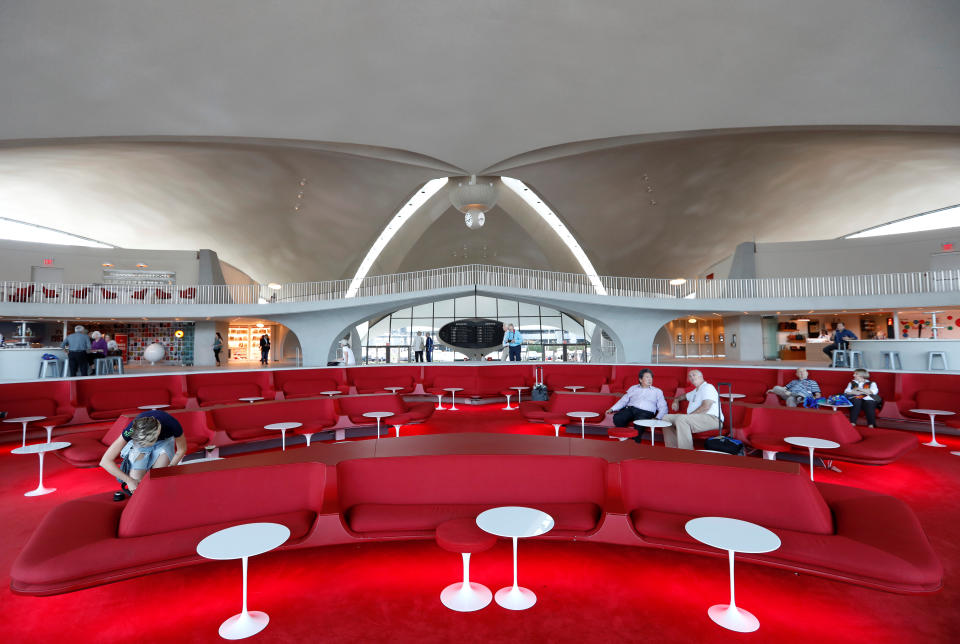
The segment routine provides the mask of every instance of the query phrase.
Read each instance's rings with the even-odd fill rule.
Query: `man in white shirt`
[[[702,372],[698,370],[691,370],[688,374],[688,379],[695,389],[686,394],[687,410],[685,414],[675,413],[664,416],[662,420],[673,423],[673,427],[664,428],[664,438],[666,446],[684,449],[693,449],[692,434],[707,431],[720,429],[723,417],[716,388],[705,381]],[[679,409],[679,399],[675,399],[671,407],[674,412]]]
[[[423,362],[424,356],[424,350],[425,342],[421,331],[417,331],[416,335],[413,338],[412,345],[412,349],[414,353],[415,362]]]

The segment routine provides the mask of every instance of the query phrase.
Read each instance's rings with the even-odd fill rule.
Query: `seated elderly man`
[[[792,380],[785,386],[776,386],[769,390],[768,393],[773,393],[785,401],[787,407],[796,407],[803,404],[807,397],[820,397],[820,388],[818,384],[815,380],[809,379],[809,374],[807,368],[801,367],[796,370],[796,378]]]
[[[684,396],[688,403],[686,414],[675,413],[664,416],[663,420],[672,423],[673,427],[664,428],[664,440],[667,447],[678,447],[682,449],[693,449],[692,434],[707,431],[719,429],[722,425],[723,417],[716,388],[705,381],[703,374],[698,370],[691,370],[688,374],[688,380],[695,388]],[[671,407],[675,412],[679,409],[679,398],[674,400]]]

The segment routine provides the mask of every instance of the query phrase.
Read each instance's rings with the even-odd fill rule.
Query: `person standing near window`
[[[213,344],[213,351],[215,358],[217,366],[221,366],[220,355],[223,345],[223,339],[220,333],[216,331],[215,338]]]
[[[521,349],[523,341],[523,338],[521,333],[515,329],[514,325],[512,323],[507,325],[507,329],[504,336],[503,345],[509,348],[509,361],[521,361]]]
[[[68,352],[68,364],[70,377],[76,377],[79,370],[81,376],[87,376],[89,363],[87,353],[91,347],[90,339],[87,335],[83,326],[75,326],[74,333],[67,336],[62,345]]]
[[[265,332],[260,338],[260,342],[261,358],[260,363],[266,366],[269,362],[270,342],[269,337]]]
[[[432,362],[432,357],[434,345],[434,342],[431,335],[428,332],[425,337],[425,341],[426,359],[427,362]]]
[[[412,345],[412,349],[414,353],[414,358],[415,362],[423,362],[424,358],[424,349],[425,345],[422,331],[417,331],[416,335],[413,338]]]

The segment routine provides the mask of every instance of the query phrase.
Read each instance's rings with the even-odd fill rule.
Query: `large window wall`
[[[361,358],[363,362],[373,364],[409,362],[413,357],[410,347],[414,335],[419,331],[432,336],[435,343],[433,362],[450,362],[470,359],[467,355],[442,344],[437,333],[445,325],[456,320],[470,318],[486,318],[514,324],[522,333],[524,342],[521,354],[524,360],[585,362],[589,361],[589,340],[595,327],[589,320],[581,320],[552,308],[515,300],[476,295],[470,295],[401,309],[383,317],[367,321],[356,327],[361,341]],[[500,360],[501,351],[495,348],[484,355],[484,359]]]

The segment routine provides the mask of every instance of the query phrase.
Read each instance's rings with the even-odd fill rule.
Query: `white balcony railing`
[[[666,279],[627,277],[599,277],[606,297],[718,299],[761,299],[870,296],[933,293],[960,293],[960,270],[849,276],[744,279],[693,279],[677,285]],[[263,285],[184,285],[166,286],[83,284],[51,284],[24,282],[0,282],[0,302],[50,304],[113,304],[132,305],[155,304],[255,304],[259,302],[306,302],[344,299],[352,280],[335,280],[322,282],[287,283],[275,290]],[[365,278],[356,294],[357,298],[394,295],[454,287],[490,286],[583,295],[598,295],[598,289],[587,275],[474,264]]]

